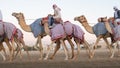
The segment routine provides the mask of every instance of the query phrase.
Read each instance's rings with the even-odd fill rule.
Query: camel
[[[12,16],[16,17],[17,20],[18,20],[18,22],[22,29],[27,32],[32,32],[32,30],[30,26],[31,26],[26,24],[25,19],[24,19],[24,15],[22,13],[12,13]],[[39,42],[38,44],[39,44],[39,47],[40,49],[39,50],[40,51],[40,58],[39,58],[41,60],[43,59],[43,46],[42,45],[41,39],[49,33],[49,31],[46,31],[46,29],[45,30],[46,32],[40,34],[37,36],[37,41]],[[45,25],[46,27],[47,25]],[[48,33],[47,32],[48,32]]]
[[[60,43],[64,49],[65,54],[66,56],[65,60],[68,60],[69,56],[68,58],[68,50],[64,41],[64,40],[66,37],[65,31],[64,30],[64,26],[63,28],[62,24],[56,24],[56,26],[54,28],[50,29],[51,33],[51,38],[52,42],[49,47],[47,51],[46,57],[43,59],[47,60],[48,58],[48,56],[52,47],[53,43],[57,42],[57,44],[55,48],[55,53],[58,52],[56,50],[58,50],[58,46],[60,49]],[[50,57],[52,58],[50,59],[54,59],[53,58],[55,54]],[[58,45],[58,43],[59,43],[59,44]]]
[[[110,34],[109,32],[104,35],[101,34],[97,36],[97,39],[94,45],[93,44],[93,49],[91,54],[90,57],[93,58],[95,51],[95,49],[97,45],[101,38],[103,38],[103,39],[107,45],[110,51],[111,55],[110,57],[111,57],[113,52],[111,47],[108,42],[107,38],[112,36]],[[82,25],[86,30],[88,32],[92,34],[95,34],[93,30],[92,26],[89,25],[85,16],[83,15],[79,16],[74,18],[75,21],[80,21],[78,22],[82,24]]]
[[[4,32],[2,33],[3,37],[2,35],[3,39],[4,40],[0,42],[1,43],[1,47],[3,48],[0,48],[4,50],[5,53],[5,50],[2,44],[4,41],[5,41],[9,49],[10,53],[10,58],[9,56],[10,60],[11,61],[12,61],[14,56],[15,48],[15,43],[19,46],[20,46],[20,43],[24,44],[23,46],[25,46],[25,45],[23,39],[21,37],[22,34],[20,33],[20,29],[19,31],[12,23],[6,22],[4,22],[0,24],[0,26],[4,26],[2,27],[4,28],[1,27],[1,32]],[[11,44],[10,45],[10,43],[11,43]],[[28,52],[27,51],[27,53],[28,53]],[[19,48],[19,47],[18,47],[18,48]]]
[[[78,26],[74,24],[72,24],[71,22],[67,21],[64,22],[63,27],[64,27],[64,31],[65,31],[65,33],[67,36],[66,36],[65,41],[67,39],[68,40],[69,39],[69,40],[71,39],[74,38],[75,43],[77,44],[78,50],[77,50],[77,56],[73,56],[72,59],[75,60],[77,56],[79,56],[79,53],[80,53],[80,44],[83,44],[86,48],[88,48],[88,53],[90,53],[90,48],[89,48],[89,45],[86,40],[85,40],[83,35],[84,35],[84,32],[81,30],[81,28]],[[50,58],[53,59],[54,56],[54,57],[57,51],[59,50],[60,47],[60,45],[57,45],[53,54]],[[49,52],[51,48],[49,48],[48,52],[47,53],[46,59],[48,58]],[[56,26],[54,28],[51,29],[58,29],[58,27]],[[52,47],[53,42],[50,46],[50,47]],[[44,22],[44,23],[47,23],[47,22]],[[78,33],[75,33],[75,32],[78,32]],[[78,36],[78,33],[79,33],[79,36]],[[80,34],[82,37],[80,37]],[[60,44],[60,42],[58,42]],[[72,46],[71,47],[73,49]],[[68,41],[70,43],[70,42]],[[79,33],[80,32],[80,33]],[[77,34],[77,35],[76,34]],[[74,36],[73,36],[74,35]],[[73,52],[74,52],[74,51]]]
[[[15,16],[19,23],[19,24],[24,31],[28,32],[32,32],[32,30],[29,24],[28,26],[25,21],[23,13],[12,13],[13,16]],[[41,32],[37,37],[38,39],[37,40],[39,45],[40,51],[40,60],[44,59],[43,58],[43,48],[41,40],[44,36],[49,35],[51,34],[49,34],[50,32],[48,26],[48,24],[44,23],[43,27],[44,25],[44,31],[46,32]],[[66,47],[64,47],[66,56],[65,60],[66,59],[67,61],[68,57],[67,53],[68,55]],[[62,40],[58,40],[62,43],[63,47],[65,45],[63,41]],[[58,42],[57,45],[60,45]],[[52,42],[58,41],[56,40]],[[40,27],[42,27],[41,25]]]
[[[114,42],[111,43],[111,46],[114,46],[113,52],[111,58],[113,58],[115,53],[116,48],[118,45],[118,54],[120,52],[119,49],[120,45],[119,47],[120,38],[119,34],[120,34],[119,30],[120,31],[119,27],[120,29],[120,25],[117,25],[113,24],[115,19],[113,18],[115,17],[109,17],[109,19],[106,18],[105,20],[105,24],[106,28],[107,29],[110,34],[111,32]],[[116,43],[115,44],[115,45],[112,44]],[[119,24],[118,22],[117,24]]]

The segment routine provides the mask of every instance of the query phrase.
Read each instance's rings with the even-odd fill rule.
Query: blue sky
[[[11,14],[14,12],[20,12],[24,13],[26,19],[35,19],[43,17],[47,15],[48,14],[53,14],[52,4],[53,6],[53,4],[57,4],[61,9],[62,17],[64,21],[67,20],[71,21],[72,23],[76,23],[82,27],[84,31],[85,31],[83,27],[77,22],[73,20],[75,16],[85,15],[90,23],[95,23],[93,24],[97,23],[97,19],[98,17],[109,16],[107,17],[113,16],[113,6],[118,6],[116,7],[120,8],[120,4],[119,0],[0,0],[0,9],[2,12],[3,16],[3,20],[9,22],[13,23],[14,24],[19,28],[21,29],[19,25],[18,26],[18,22]],[[28,33],[23,31],[24,35],[25,41],[27,44],[34,44],[35,39],[32,34],[33,33]],[[26,20],[27,24],[31,24],[34,20]],[[86,35],[93,36],[93,35],[86,33]],[[46,39],[41,40],[44,42],[46,42]],[[30,37],[30,41],[29,39]],[[87,40],[89,40],[88,38]],[[93,38],[92,40],[94,40]],[[31,42],[32,41],[34,42]]]

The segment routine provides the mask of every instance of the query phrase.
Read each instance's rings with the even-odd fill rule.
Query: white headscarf
[[[60,12],[62,10],[55,4],[53,4],[53,7],[57,8]]]

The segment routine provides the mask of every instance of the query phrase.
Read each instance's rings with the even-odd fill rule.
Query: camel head
[[[12,16],[16,17],[19,21],[20,18],[24,18],[23,13],[14,13],[16,12],[12,13]]]
[[[79,21],[81,24],[85,22],[87,22],[87,20],[85,16],[83,15],[79,16],[74,18],[75,21]]]
[[[18,23],[24,31],[31,32],[31,30],[30,26],[26,24],[23,13],[14,13],[16,12],[12,13],[12,17],[13,15],[18,21]]]
[[[11,14],[13,15],[12,16],[16,17],[16,18],[18,21],[23,20],[25,20],[24,17],[23,13],[19,12],[21,13],[17,13],[15,12]],[[18,22],[19,24],[21,23],[19,22]]]

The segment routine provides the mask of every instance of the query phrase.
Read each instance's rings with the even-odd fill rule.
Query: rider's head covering
[[[53,4],[53,7],[54,9],[57,8],[61,11],[61,9],[55,4]]]
[[[55,4],[53,4],[53,7],[57,7],[57,5]]]
[[[118,10],[118,9],[115,5],[113,8],[114,10]]]

